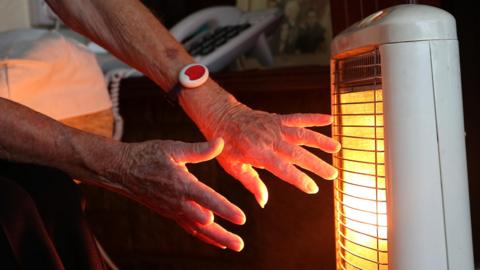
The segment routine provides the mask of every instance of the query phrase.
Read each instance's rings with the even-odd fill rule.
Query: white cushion
[[[53,118],[59,120],[96,112],[111,108],[112,104],[106,86],[105,79],[93,53],[80,43],[74,40],[67,38],[56,32],[36,29],[24,29],[0,33],[0,96],[22,104]]]

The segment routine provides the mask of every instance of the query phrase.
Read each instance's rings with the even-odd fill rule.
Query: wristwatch
[[[195,88],[199,86],[200,86],[206,82],[209,76],[209,73],[207,67],[203,65],[194,63],[196,64],[192,64],[188,65],[181,69],[179,73],[179,81],[181,85],[187,88]]]
[[[183,88],[189,89],[193,89],[198,87],[204,84],[208,80],[209,76],[209,72],[207,67],[201,64],[196,63],[187,65],[180,70],[178,77],[178,82],[167,94],[167,98],[170,102],[174,104],[178,101],[178,95]]]

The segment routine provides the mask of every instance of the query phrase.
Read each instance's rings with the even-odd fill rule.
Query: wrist
[[[66,169],[72,177],[83,181],[87,183],[111,189],[119,185],[116,183],[123,159],[125,155],[125,143],[120,142],[110,139],[76,130],[72,130],[73,133],[69,140],[68,145],[70,146],[73,164],[70,164],[70,168]]]
[[[211,123],[215,123],[218,124],[223,121],[225,115],[229,114],[233,110],[244,105],[237,101],[234,96],[227,92],[213,80],[209,79],[205,84],[194,89],[182,89],[179,94],[179,104],[200,129],[207,138],[213,137]]]

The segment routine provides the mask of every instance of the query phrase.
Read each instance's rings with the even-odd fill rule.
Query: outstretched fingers
[[[222,249],[226,249],[226,246],[215,241],[211,239],[203,234],[198,232],[198,230],[194,229],[194,226],[196,225],[190,225],[190,223],[186,221],[182,220],[178,220],[177,223],[188,233],[206,243],[210,245],[212,245]]]
[[[297,168],[289,162],[273,153],[270,153],[267,160],[265,164],[265,168],[276,176],[288,183],[289,183],[298,188],[306,193],[311,194],[317,193],[319,189],[315,182],[309,176],[302,172]]]
[[[242,250],[244,246],[244,243],[241,237],[228,231],[218,224],[214,223],[207,225],[203,225],[192,223],[188,221],[184,220],[177,220],[177,223],[187,231],[187,232],[205,242],[206,243],[223,249],[228,248],[238,252]]]
[[[205,238],[224,246],[230,249],[238,252],[242,250],[244,246],[244,243],[241,237],[228,231],[218,224],[216,222],[211,224],[197,227],[197,233]]]
[[[268,200],[268,191],[266,186],[259,176],[255,169],[251,165],[242,163],[232,163],[228,161],[221,160],[220,163],[226,171],[228,173],[241,182],[247,190],[249,190],[255,197],[258,204],[259,204],[263,209]]]
[[[242,210],[238,207],[233,204],[229,201],[223,196],[218,193],[211,188],[199,181],[195,179],[189,182],[190,183],[188,187],[187,195],[189,199],[194,201],[204,207],[211,210],[216,214],[225,219],[233,223],[241,225],[245,223],[246,217]],[[189,176],[194,178],[193,174]]]
[[[326,126],[332,124],[332,117],[331,115],[311,113],[295,113],[297,114],[280,115],[280,119],[282,124],[286,126],[295,127],[303,127],[322,126]]]
[[[188,200],[183,202],[182,209],[184,214],[186,218],[195,222],[203,225],[207,225],[213,223],[214,221],[214,216],[212,212],[193,201]]]
[[[222,151],[224,146],[224,141],[221,137],[216,139],[208,142],[196,143],[191,143],[177,142],[171,154],[174,160],[179,163],[197,163],[207,161],[212,159],[219,155]]]
[[[334,167],[329,164],[308,151],[299,146],[287,143],[279,143],[276,149],[278,152],[286,157],[293,163],[316,174],[321,177],[328,180],[332,180],[336,178],[338,174],[338,172]]]
[[[339,142],[329,137],[311,130],[303,128],[293,127],[283,127],[282,131],[286,140],[291,143],[301,145],[318,148],[328,153],[335,153],[339,151],[341,147]]]

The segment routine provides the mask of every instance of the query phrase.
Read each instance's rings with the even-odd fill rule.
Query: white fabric
[[[0,96],[22,104],[58,120],[64,119],[105,110],[112,107],[102,72],[96,60],[95,55],[79,42],[69,39],[56,32],[34,29],[25,29],[0,33]]]

